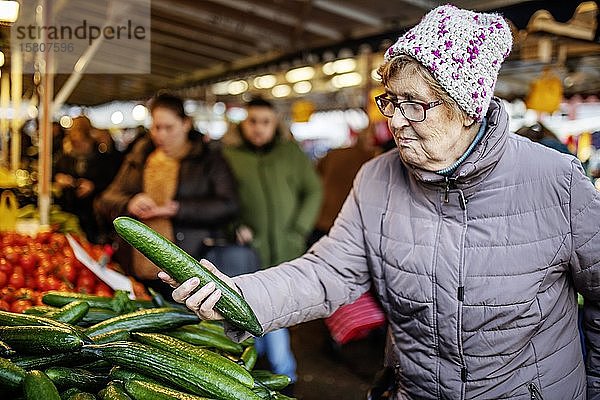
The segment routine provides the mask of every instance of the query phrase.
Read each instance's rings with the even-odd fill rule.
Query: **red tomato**
[[[8,279],[8,275],[4,272],[0,271],[0,288],[2,288],[6,286]]]
[[[74,287],[73,286],[73,285],[67,282],[63,281],[61,281],[58,285],[56,289],[56,290],[61,291],[72,292]]]
[[[90,276],[80,275],[78,279],[77,280],[77,291],[80,293],[82,289],[85,290],[85,293],[93,293],[96,285],[96,280],[95,278]]]
[[[96,275],[90,270],[86,267],[83,267],[79,273],[80,278],[81,277],[85,277],[93,279],[96,278]]]
[[[15,244],[16,234],[8,232],[2,235],[2,239],[1,240],[2,246],[6,247],[7,246],[11,246]]]
[[[34,255],[30,254],[24,254],[20,257],[20,261],[19,264],[23,269],[25,273],[29,273],[33,271],[36,268],[37,264],[37,259]]]
[[[50,241],[52,233],[50,232],[41,232],[36,236],[35,240],[40,243],[44,244],[48,244]]]
[[[10,311],[17,313],[21,313],[32,306],[32,302],[29,300],[16,300],[16,301],[12,303]]]
[[[10,304],[5,300],[0,300],[0,310],[5,311],[10,311]]]
[[[44,291],[53,290],[57,290],[61,282],[59,279],[54,276],[48,276],[46,279],[46,285],[44,289],[43,288]]]
[[[15,289],[19,289],[25,286],[25,278],[23,274],[23,271],[18,267],[14,269],[13,273],[10,277],[9,279],[8,286],[12,287]]]
[[[5,287],[1,289],[0,290],[0,300],[3,300],[9,303],[13,303],[11,302],[14,301],[15,297],[14,298],[15,289],[11,287]]]
[[[4,256],[8,262],[9,262],[15,266],[18,262],[20,258],[20,254],[18,253],[14,247],[10,246],[4,248]]]
[[[108,285],[103,282],[99,282],[96,286],[95,290],[95,294],[99,296],[111,297],[113,296],[113,292],[111,288]]]
[[[71,263],[69,263],[65,262],[65,263],[59,266],[58,267],[56,271],[56,276],[64,280],[66,280],[73,283],[76,281],[77,273],[77,272]]]
[[[46,290],[46,275],[41,274],[37,274],[35,278],[34,287],[39,290]]]
[[[4,258],[0,258],[0,270],[8,275],[12,274],[13,268],[12,264],[9,262]]]
[[[14,294],[15,299],[20,300],[29,300],[33,299],[34,295],[34,294],[33,290],[29,288],[23,287],[24,288],[17,289]]]

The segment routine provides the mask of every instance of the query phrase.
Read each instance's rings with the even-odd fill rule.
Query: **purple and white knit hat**
[[[481,13],[460,9],[451,5],[445,5],[433,9],[415,26],[398,39],[385,53],[386,62],[399,55],[405,54],[414,58],[424,66],[467,114],[479,121],[485,116],[490,103],[501,64],[510,52],[512,45],[512,34],[504,18],[497,14]]]

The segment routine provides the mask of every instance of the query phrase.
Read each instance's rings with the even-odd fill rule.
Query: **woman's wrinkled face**
[[[263,106],[253,106],[248,108],[247,113],[247,118],[241,122],[242,133],[246,139],[256,147],[261,147],[272,141],[275,135],[278,122],[276,112],[269,107]]]
[[[407,120],[396,107],[393,117],[388,119],[388,125],[393,135],[398,148],[400,157],[405,163],[417,168],[430,171],[440,170],[453,164],[466,150],[474,138],[474,136],[460,118],[452,118],[451,114],[446,105],[442,104],[427,110],[425,120],[421,122],[412,122]],[[440,100],[434,94],[425,81],[417,74],[400,74],[397,78],[392,79],[386,89],[387,96],[397,100],[413,100],[428,103]]]
[[[152,110],[152,125],[150,131],[150,135],[153,142],[156,147],[162,149],[167,156],[173,157],[181,153],[187,143],[188,137],[188,133],[191,128],[191,123],[188,118],[184,119],[168,108],[159,108]]]

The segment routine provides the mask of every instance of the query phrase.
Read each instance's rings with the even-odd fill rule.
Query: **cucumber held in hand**
[[[178,282],[181,283],[193,277],[198,277],[200,281],[199,287],[203,286],[210,282],[214,282],[217,289],[221,290],[222,295],[215,307],[228,321],[237,327],[245,330],[256,336],[262,335],[262,328],[250,306],[234,289],[230,287],[212,273],[191,256],[173,243],[144,224],[129,217],[117,217],[113,223],[117,233],[130,244]]]

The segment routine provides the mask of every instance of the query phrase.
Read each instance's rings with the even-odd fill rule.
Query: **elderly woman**
[[[224,280],[239,289],[267,331],[330,315],[339,306],[352,302],[373,285],[390,322],[386,361],[395,371],[394,399],[579,399],[600,398],[599,337],[600,261],[600,194],[596,192],[576,159],[509,133],[507,112],[499,99],[491,97],[499,68],[512,46],[510,30],[502,17],[443,6],[432,10],[385,53],[385,64],[379,69],[386,92],[376,98],[380,109],[387,118],[398,148],[364,164],[332,229],[302,257],[258,273]],[[204,318],[222,317],[212,308],[221,295],[210,283],[190,296],[198,281],[186,280],[172,295]],[[585,365],[578,333],[576,291],[585,296],[585,325],[589,347]],[[158,275],[175,285],[165,273]]]

